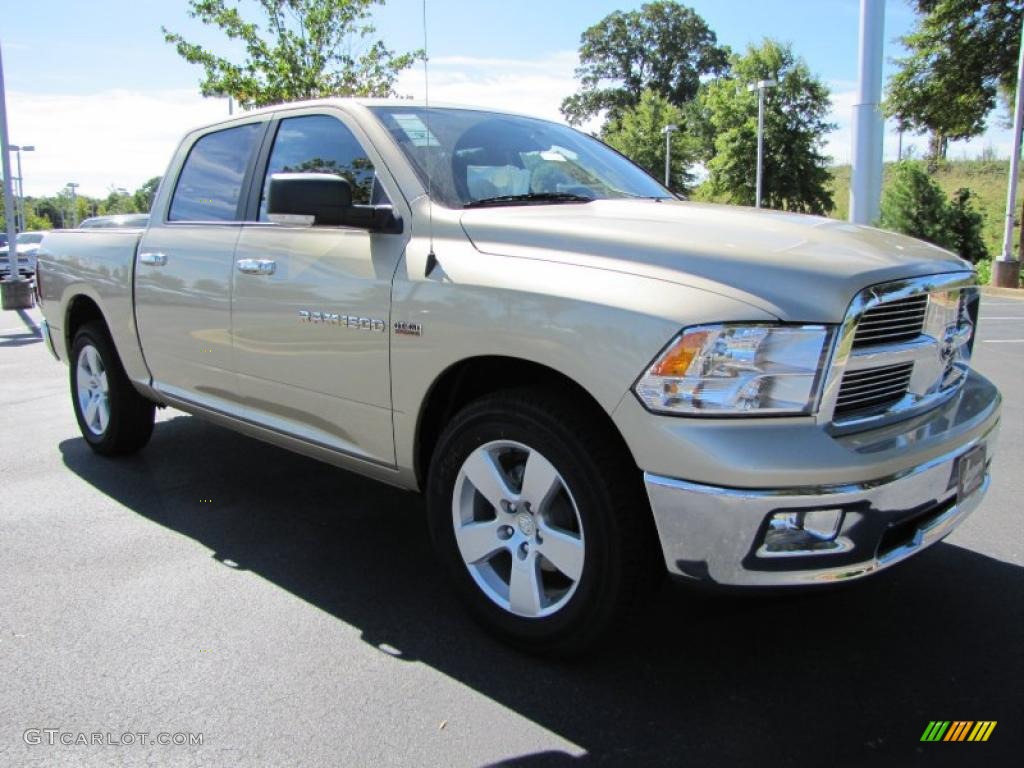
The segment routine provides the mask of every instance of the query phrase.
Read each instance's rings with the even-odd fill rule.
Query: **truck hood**
[[[768,210],[675,201],[629,200],[601,200],[583,204],[518,206],[467,210],[461,216],[462,227],[478,251],[497,255],[543,259],[620,272],[696,287],[743,301],[789,322],[841,322],[853,297],[865,287],[885,281],[971,269],[970,265],[944,249],[901,235],[831,219]]]

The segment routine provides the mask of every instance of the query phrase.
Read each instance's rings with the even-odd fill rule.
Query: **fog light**
[[[817,554],[830,554],[848,551],[853,544],[847,539],[837,538],[844,516],[843,509],[810,510],[780,512],[772,515],[761,546],[757,552],[758,556],[769,557]]]

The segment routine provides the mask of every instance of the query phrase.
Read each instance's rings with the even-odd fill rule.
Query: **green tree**
[[[99,202],[97,209],[98,215],[112,215],[134,213],[138,212],[135,202],[134,196],[130,194],[125,190],[118,188],[112,186],[106,198]]]
[[[982,234],[984,220],[982,214],[974,209],[973,203],[976,196],[967,188],[957,189],[950,201],[920,162],[904,161],[895,166],[892,179],[883,193],[880,223],[882,227],[922,239],[953,251],[961,257],[976,264],[989,258]]]
[[[968,188],[958,188],[950,201],[947,215],[951,236],[951,247],[958,255],[974,264],[989,257],[983,236],[984,217],[981,212],[975,210],[973,203],[976,196]]]
[[[673,0],[656,0],[630,12],[616,11],[583,32],[579,52],[580,64],[574,74],[581,82],[579,92],[563,101],[561,110],[570,123],[578,124],[607,109],[609,120],[614,121],[627,109],[636,106],[645,90],[653,90],[678,107],[694,98],[704,77],[720,75],[727,70],[728,49],[719,46],[715,34],[695,11]]]
[[[151,178],[142,185],[133,193],[134,203],[137,211],[144,212],[149,212],[152,207],[153,200],[162,178],[161,176],[156,176]]]
[[[647,90],[643,94],[638,104],[624,111],[617,122],[608,124],[602,136],[604,141],[627,156],[658,179],[664,179],[666,141],[661,129],[672,123],[684,129],[684,111],[673,105],[663,96],[652,90]],[[693,174],[689,170],[696,161],[694,144],[683,129],[672,137],[670,187],[674,192],[689,193],[693,180]]]
[[[880,227],[888,229],[919,238],[940,246],[949,248],[954,245],[946,197],[940,187],[928,174],[919,162],[903,161],[894,166],[891,182],[886,186],[881,203]]]
[[[706,83],[689,109],[688,125],[699,145],[700,157],[710,172],[703,195],[724,202],[751,206],[755,201],[758,95],[747,86],[763,79],[775,79],[779,84],[766,92],[764,127],[763,203],[766,207],[825,215],[834,206],[830,185],[829,158],[822,154],[824,135],[836,126],[827,121],[831,104],[828,89],[793,52],[789,45],[767,39],[759,46],[749,46],[744,56],[734,55],[731,60],[731,76]]]
[[[393,96],[398,73],[411,66],[422,55],[419,51],[397,55],[379,40],[371,42],[359,52],[354,51],[361,42],[372,36],[376,29],[368,21],[371,6],[381,4],[384,0],[257,0],[264,16],[263,26],[245,19],[238,9],[225,0],[189,0],[190,16],[221,29],[230,40],[241,42],[246,50],[244,60],[236,63],[163,28],[165,38],[184,59],[205,69],[200,91],[206,96],[231,96],[244,108],[290,101],[333,96]]]
[[[984,131],[986,118],[996,105],[998,93],[1010,94],[1016,86],[1017,56],[1024,3],[1020,0],[914,0],[920,17],[913,31],[901,39],[909,54],[895,62],[900,67],[888,83],[885,108],[888,115],[896,118],[901,129],[931,134],[929,154],[933,162],[945,157],[948,141],[976,136]]]

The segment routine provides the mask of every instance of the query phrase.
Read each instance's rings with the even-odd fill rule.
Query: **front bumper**
[[[946,453],[922,459],[919,464],[875,480],[842,485],[794,487],[779,489],[739,489],[707,485],[645,473],[647,490],[669,572],[724,585],[751,586],[778,586],[832,582],[862,577],[906,559],[944,538],[978,506],[990,483],[989,470],[999,423],[1000,399],[997,389],[973,371],[961,393],[948,403],[908,423],[900,434],[893,427],[844,439],[844,447],[861,456],[883,456],[895,450],[913,454],[917,445],[945,438]],[[829,550],[768,551],[766,540],[778,516],[839,510],[839,521]],[[979,448],[984,450],[983,478],[976,490],[959,499],[960,458]]]

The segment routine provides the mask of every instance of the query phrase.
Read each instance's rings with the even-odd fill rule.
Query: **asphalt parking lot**
[[[0,312],[0,765],[386,766],[735,765],[1020,765],[1024,748],[1024,475],[1024,300],[985,297],[975,365],[998,384],[1006,398],[992,490],[980,510],[943,543],[885,575],[827,593],[751,598],[719,597],[667,586],[643,618],[623,631],[610,649],[578,663],[552,663],[521,655],[486,638],[465,617],[431,559],[420,499],[235,434],[172,410],[162,411],[150,446],[135,458],[112,461],[95,456],[80,438],[67,392],[66,369],[51,359],[34,328],[39,313]],[[202,744],[71,744],[25,743],[29,728],[122,739],[122,734],[202,734]],[[929,720],[996,720],[988,743],[920,743]]]

